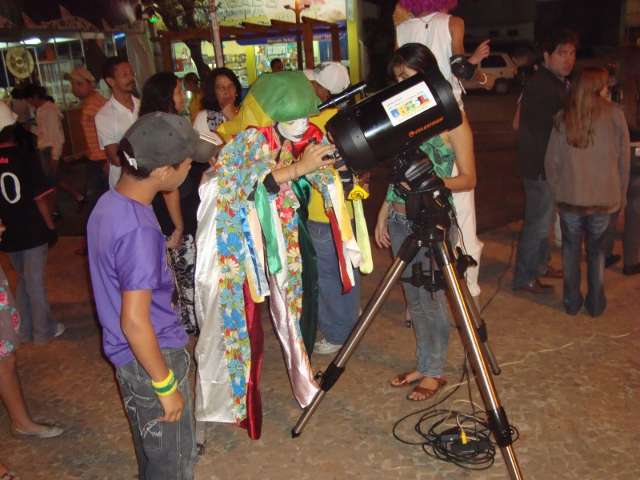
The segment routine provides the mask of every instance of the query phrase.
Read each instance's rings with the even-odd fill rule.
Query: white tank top
[[[434,55],[437,61],[440,71],[452,86],[453,92],[456,99],[462,109],[462,99],[461,101],[462,88],[458,79],[453,75],[450,65],[450,58],[452,55],[452,41],[449,26],[450,15],[445,13],[435,12],[422,17],[408,19],[400,24],[396,28],[396,36],[399,48],[408,43],[419,43],[428,47]]]

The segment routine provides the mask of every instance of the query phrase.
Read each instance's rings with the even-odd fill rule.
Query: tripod
[[[450,294],[451,306],[462,342],[487,412],[489,426],[499,447],[511,478],[519,480],[523,478],[517,458],[513,449],[511,431],[505,410],[500,403],[488,364],[496,375],[500,371],[487,342],[486,329],[479,319],[479,313],[464,281],[460,281],[446,237],[450,225],[449,206],[443,195],[446,191],[440,183],[439,187],[409,192],[407,196],[407,217],[412,223],[412,232],[404,241],[396,257],[373,294],[346,342],[321,376],[320,389],[301,415],[292,431],[292,438],[299,436],[324,397],[343,373],[346,364],[382,306],[393,286],[421,249],[425,248],[440,270],[444,285]]]

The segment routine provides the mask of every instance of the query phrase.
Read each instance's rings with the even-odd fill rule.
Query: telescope
[[[417,74],[403,81],[389,87],[351,107],[341,110],[327,122],[326,126],[340,155],[350,169],[357,172],[371,169],[381,162],[397,158],[400,154],[414,150],[430,138],[460,125],[462,118],[450,85],[437,70]],[[337,96],[341,102],[358,93],[364,87],[360,84]],[[318,108],[322,109],[332,105],[330,100]]]
[[[455,216],[449,200],[450,192],[445,186],[443,180],[434,174],[432,163],[419,147],[430,138],[461,125],[462,117],[450,85],[435,67],[384,89],[356,104],[342,109],[328,121],[326,127],[342,161],[354,172],[370,170],[382,162],[393,160],[394,187],[406,200],[406,214],[411,226],[411,233],[404,241],[391,265],[361,314],[350,335],[325,371],[319,373],[320,388],[291,431],[294,438],[300,435],[326,394],[338,380],[350,358],[394,285],[401,277],[405,269],[422,249],[426,250],[425,257],[431,261],[431,275],[425,275],[420,265],[411,282],[430,291],[448,290],[452,313],[486,410],[488,424],[499,447],[511,480],[522,480],[523,476],[513,448],[512,430],[498,396],[491,372],[498,376],[500,370],[488,344],[487,330],[464,279],[464,268],[475,263],[471,257],[460,252],[454,257],[448,233]],[[321,109],[346,101],[364,88],[360,83],[322,105]]]

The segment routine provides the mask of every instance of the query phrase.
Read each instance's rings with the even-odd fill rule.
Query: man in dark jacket
[[[555,207],[553,197],[545,178],[544,163],[546,150],[555,115],[562,107],[568,91],[568,83],[566,79],[574,68],[577,36],[569,30],[557,30],[552,33],[548,41],[543,44],[544,63],[525,85],[519,107],[520,115],[518,134],[518,160],[520,173],[523,179],[525,198],[524,222],[518,245],[513,286],[514,290],[521,290],[536,294],[550,292],[553,287],[541,283],[538,277],[560,278],[563,274],[548,265],[550,247],[548,239],[554,216]]]

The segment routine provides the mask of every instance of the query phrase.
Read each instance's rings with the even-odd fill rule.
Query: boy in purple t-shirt
[[[150,204],[158,192],[175,190],[185,179],[192,161],[207,162],[216,148],[201,140],[188,121],[176,115],[155,112],[144,116],[130,127],[120,144],[119,154],[123,168],[122,176],[114,188],[101,196],[89,219],[87,230],[88,255],[92,283],[98,316],[103,332],[103,350],[115,369],[125,408],[131,424],[141,480],[170,478],[175,479],[192,479],[195,454],[195,442],[188,376],[190,357],[185,348],[187,337],[171,302],[175,285],[165,258],[165,240]]]

